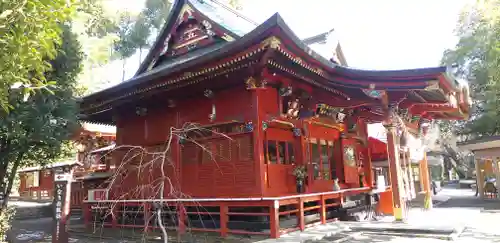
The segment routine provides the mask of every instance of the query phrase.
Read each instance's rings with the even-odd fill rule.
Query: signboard
[[[53,220],[54,220],[53,226],[52,243],[63,243],[68,242],[68,235],[66,227],[66,223],[69,215],[71,186],[72,180],[72,174],[71,169],[68,167],[63,169],[57,169],[54,179],[54,198],[53,202],[54,212]]]
[[[70,173],[66,173],[64,174],[56,174],[54,180],[55,182],[72,181],[72,174]]]
[[[108,190],[106,189],[92,189],[88,190],[88,201],[90,202],[94,202],[108,199]]]

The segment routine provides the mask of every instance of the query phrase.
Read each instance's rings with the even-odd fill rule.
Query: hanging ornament
[[[185,135],[179,135],[178,138],[178,144],[184,144],[186,142],[186,138]]]
[[[265,131],[267,130],[268,126],[267,122],[263,121],[262,122],[262,130]]]
[[[245,131],[248,132],[253,132],[254,128],[254,126],[252,122],[250,121],[251,122],[247,122],[245,125]]]
[[[302,132],[300,128],[293,128],[293,133],[295,137],[299,137],[302,136]]]

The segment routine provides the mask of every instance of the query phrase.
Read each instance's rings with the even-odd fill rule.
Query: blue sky
[[[276,12],[280,14],[299,37],[305,38],[334,28],[342,47],[348,63],[352,67],[366,69],[401,69],[437,66],[445,49],[453,47],[458,40],[453,33],[457,23],[459,13],[466,5],[475,2],[471,0],[326,0],[242,0],[243,6],[242,14],[260,23],[264,21]],[[143,0],[120,0],[120,4],[115,5],[119,8],[138,12],[143,6]],[[120,81],[122,66],[121,62],[111,63],[109,67],[114,72],[108,72],[108,78],[112,79],[115,84]],[[138,55],[129,59],[126,69],[128,78],[133,75],[138,65]]]

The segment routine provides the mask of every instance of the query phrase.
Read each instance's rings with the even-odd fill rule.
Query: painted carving
[[[378,99],[382,98],[383,95],[385,91],[378,90],[372,89],[363,89],[362,91],[368,96],[372,98],[374,98]]]
[[[180,26],[178,32],[180,34],[177,38],[174,43],[173,49],[176,50],[183,48],[186,48],[190,46],[192,47],[187,49],[194,49],[199,42],[205,39],[209,38],[209,36],[205,30],[200,25],[196,20],[190,20],[189,23]]]
[[[354,167],[356,166],[355,153],[354,148],[351,146],[347,146],[343,148],[344,156],[344,165],[352,167]]]
[[[286,115],[289,118],[297,118],[299,114],[299,110],[301,106],[300,104],[300,100],[297,98],[293,99],[291,99],[288,103],[288,109]]]
[[[163,46],[163,48],[160,53],[160,56],[165,54],[169,49],[169,44],[171,37],[170,33],[165,40]]]
[[[279,90],[279,92],[280,96],[284,97],[289,96],[292,94],[293,90],[294,89],[290,86],[286,86],[288,87],[281,87]]]
[[[261,47],[268,47],[273,49],[277,49],[281,44],[281,40],[274,36],[273,36],[266,39],[261,43]]]
[[[257,82],[255,78],[253,77],[249,77],[245,82],[245,83],[247,87],[247,89],[253,89],[257,87],[257,83],[256,85]]]
[[[459,107],[458,106],[458,101],[454,93],[450,93],[448,98],[449,102],[453,108]]]
[[[346,116],[343,112],[344,112],[344,108],[338,108],[334,107],[324,104],[318,104],[316,107],[316,115],[326,117],[334,120],[334,122],[339,123],[343,123]]]
[[[437,81],[430,81],[428,82],[427,83],[427,87],[425,87],[425,90],[438,90],[440,89],[439,82]]]

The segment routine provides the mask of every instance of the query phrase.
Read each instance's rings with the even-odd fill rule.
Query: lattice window
[[[331,180],[333,175],[337,172],[335,170],[334,157],[334,141],[329,141],[322,139],[316,139],[314,138],[310,140],[311,158],[311,162],[313,165],[313,175],[315,180],[323,179],[326,180]]]
[[[238,149],[239,159],[239,160],[244,161],[253,160],[253,154],[254,150],[253,145],[253,140],[250,134],[246,136],[240,137],[239,136],[236,140]]]
[[[215,142],[216,152],[218,162],[219,161],[231,161],[232,159],[232,157],[231,140],[227,139],[225,139]]]
[[[207,142],[202,144],[201,143],[202,156],[201,161],[202,159],[202,163],[208,163],[213,162],[214,158],[216,158],[217,157],[213,154],[214,152],[214,143],[212,142]]]

